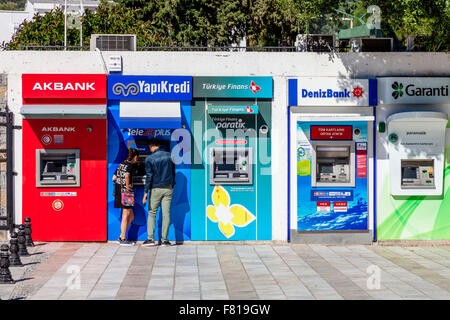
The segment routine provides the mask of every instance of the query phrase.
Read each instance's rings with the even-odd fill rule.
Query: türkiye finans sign
[[[449,104],[450,102],[449,90],[450,82],[450,78],[420,77],[422,78],[408,77],[402,78],[396,77],[378,78],[379,90],[379,104]]]
[[[194,98],[248,98],[252,99],[256,98],[265,99],[270,99],[273,95],[273,90],[272,77],[260,77],[245,76],[241,77],[193,77],[194,86],[193,94]]]

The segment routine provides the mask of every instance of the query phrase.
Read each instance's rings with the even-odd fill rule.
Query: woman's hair
[[[127,160],[130,161],[136,156],[139,156],[139,151],[137,149],[131,148],[128,151],[128,153]]]

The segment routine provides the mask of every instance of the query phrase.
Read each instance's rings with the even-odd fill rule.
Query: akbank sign
[[[134,76],[112,75],[108,77],[108,99],[113,100],[162,100],[177,101],[192,100],[192,77],[188,76]]]
[[[388,77],[386,78],[378,78],[379,90],[379,96],[380,104],[449,104],[450,102],[449,90],[450,84],[450,78],[434,78],[430,77],[414,78],[413,77],[399,78]]]
[[[316,77],[314,78],[297,78],[288,80],[289,102],[289,106],[330,106],[334,105],[341,106],[375,106],[377,103],[377,88],[375,79],[355,79],[333,78]]]

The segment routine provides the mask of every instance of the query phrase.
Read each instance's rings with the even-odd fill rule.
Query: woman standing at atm
[[[121,245],[131,246],[135,243],[126,239],[126,233],[134,218],[133,207],[135,202],[134,199],[134,194],[132,182],[132,176],[134,165],[137,161],[139,156],[139,150],[131,148],[128,151],[128,155],[126,160],[120,163],[113,176],[113,180],[115,183],[115,199],[114,208],[122,208],[121,234],[117,242]]]

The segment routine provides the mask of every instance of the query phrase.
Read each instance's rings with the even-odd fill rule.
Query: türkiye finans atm
[[[171,207],[171,219],[168,237],[170,241],[183,241],[190,240],[191,227],[190,206],[190,109],[192,77],[186,76],[147,76],[109,75],[108,80],[108,176],[107,180],[108,190],[108,240],[117,240],[120,234],[121,208],[114,208],[113,184],[112,178],[118,165],[127,158],[127,149],[134,148],[140,152],[138,161],[134,167],[133,178],[133,183],[135,194],[134,219],[127,234],[127,239],[142,241],[147,239],[148,204],[143,205],[142,201],[146,179],[145,160],[151,153],[148,146],[148,141],[153,138],[157,138],[161,144],[160,149],[171,152],[175,160],[175,184]],[[155,240],[159,240],[161,235],[162,217],[160,208],[156,215]]]
[[[40,74],[22,74],[23,104],[21,111],[23,117],[23,172],[22,217],[29,216],[33,222],[33,239],[40,241],[106,241],[106,172],[106,75]]]
[[[374,116],[372,107],[376,105],[376,79],[308,78],[288,79],[289,95],[289,180],[290,241],[300,243],[372,243],[372,236],[370,222],[370,214],[372,207],[370,200],[370,191],[372,187],[371,168],[371,161],[373,149],[372,136]]]
[[[239,240],[270,240],[272,236],[271,175],[271,117],[272,77],[251,77],[194,77],[194,101],[192,109],[191,125],[193,137],[191,175],[192,187],[192,240],[232,241]]]
[[[443,192],[444,164],[445,133],[448,121],[448,114],[440,112],[402,112],[393,114],[387,118],[386,124],[388,129],[390,177],[390,188],[392,196],[441,196]]]

